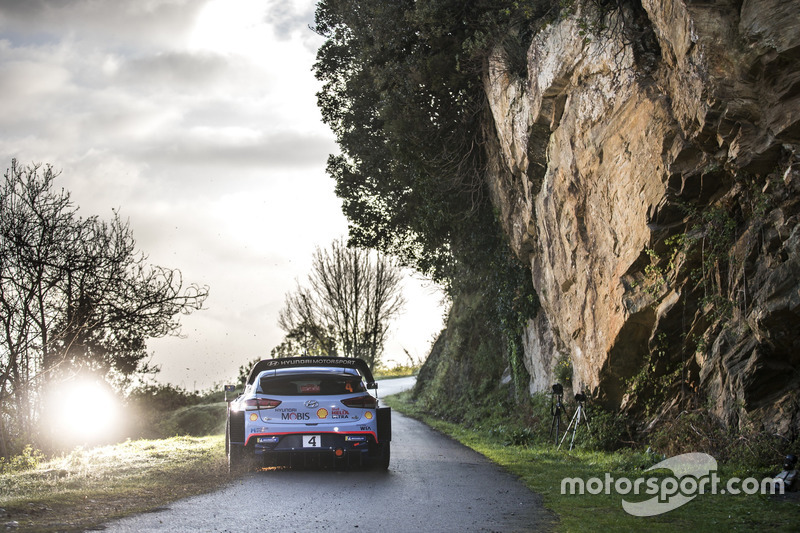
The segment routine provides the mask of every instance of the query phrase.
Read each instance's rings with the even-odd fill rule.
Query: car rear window
[[[302,374],[304,375],[270,376],[261,378],[259,386],[259,392],[279,396],[328,395],[339,395],[366,391],[362,380],[356,376],[340,374]]]

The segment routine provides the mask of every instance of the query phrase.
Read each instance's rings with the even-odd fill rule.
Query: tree
[[[298,284],[296,290],[287,294],[285,304],[279,315],[279,326],[293,339],[305,347],[305,355],[338,355],[363,358],[373,368],[382,355],[391,320],[399,314],[404,304],[401,288],[401,271],[396,262],[385,256],[358,248],[347,247],[344,241],[338,239],[326,250],[317,247],[312,260],[312,269],[305,287]]]
[[[350,243],[392,254],[446,286],[463,276],[464,269],[487,234],[497,238],[485,179],[487,131],[494,127],[483,87],[484,62],[495,45],[505,46],[510,57],[523,57],[512,69],[526,71],[524,35],[530,35],[534,19],[556,14],[561,3],[551,0],[499,1],[491,0],[464,1],[446,0],[367,2],[359,0],[321,0],[315,15],[315,30],[327,40],[319,49],[313,70],[323,86],[317,97],[322,116],[334,133],[342,153],[329,156],[327,172],[336,180],[336,191],[349,222]]]
[[[116,211],[110,223],[94,217],[80,218],[68,192],[53,188],[58,173],[49,166],[36,165],[23,167],[13,160],[0,188],[0,407],[0,455],[5,456],[14,448],[35,441],[43,401],[42,392],[61,379],[82,371],[122,379],[146,370],[146,339],[176,333],[179,329],[177,315],[200,309],[207,295],[207,288],[194,285],[184,287],[180,271],[149,265],[145,255],[137,251],[129,224],[122,221]]]
[[[484,339],[502,339],[490,348],[506,355],[519,391],[528,378],[522,362],[521,333],[526,322],[537,310],[529,266],[520,262],[510,250],[492,203],[486,177],[491,174],[488,153],[497,138],[483,85],[488,56],[502,46],[509,75],[527,78],[527,50],[534,28],[555,17],[567,3],[550,0],[495,1],[419,0],[368,2],[360,0],[320,0],[315,16],[315,30],[327,40],[318,51],[314,71],[323,86],[317,97],[322,116],[336,136],[341,153],[329,156],[327,171],[335,181],[349,225],[349,243],[392,254],[442,285],[453,301],[462,295],[480,296],[482,307],[468,310],[489,333]]]

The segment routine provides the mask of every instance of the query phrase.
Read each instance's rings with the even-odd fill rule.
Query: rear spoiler
[[[330,367],[353,368],[357,370],[364,378],[367,383],[367,388],[376,390],[377,386],[368,364],[363,360],[359,358],[331,357],[292,357],[290,358],[285,358],[262,360],[256,363],[249,374],[246,382],[248,385],[254,383],[257,375],[262,371],[283,368],[314,366]]]

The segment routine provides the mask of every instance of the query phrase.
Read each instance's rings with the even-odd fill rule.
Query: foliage
[[[182,387],[166,384],[143,384],[131,390],[127,395],[125,408],[129,414],[128,435],[135,438],[164,438],[180,435],[202,436],[221,433],[224,429],[225,405],[222,392],[215,390],[203,392],[189,391]]]
[[[354,247],[347,247],[344,242],[336,240],[327,250],[317,248],[312,259],[312,269],[305,286],[298,285],[296,290],[287,294],[285,304],[279,315],[279,325],[287,334],[287,339],[295,340],[304,351],[295,355],[336,355],[340,353],[345,357],[358,357],[365,360],[372,369],[381,357],[387,337],[390,323],[400,312],[405,302],[401,292],[401,271],[396,262],[385,256]]]
[[[705,408],[691,411],[684,411],[673,417],[664,417],[656,428],[649,434],[649,441],[655,450],[669,456],[692,452],[708,453],[721,462],[725,462],[739,469],[753,473],[760,473],[766,471],[780,463],[785,455],[792,453],[793,447],[791,443],[778,435],[763,432],[750,427],[739,429],[726,427],[721,420]]]
[[[557,361],[553,370],[553,375],[555,382],[561,384],[566,387],[572,387],[573,367],[570,357],[566,354],[562,354]]]
[[[376,367],[373,372],[375,379],[382,379],[400,377],[404,377],[416,375],[421,365],[415,364],[405,364],[397,363],[390,367],[383,364]]]
[[[333,129],[342,153],[329,159],[328,171],[337,183],[336,190],[349,221],[351,242],[392,253],[446,286],[460,274],[459,263],[478,250],[486,224],[482,210],[488,203],[483,176],[485,165],[483,122],[488,119],[480,69],[491,50],[512,35],[520,35],[532,19],[554,10],[554,1],[506,2],[501,10],[495,2],[456,2],[452,0],[380,3],[351,0],[328,0],[318,3],[315,30],[327,40],[318,51],[315,74],[325,84],[317,99],[325,122]]]
[[[221,402],[216,403],[192,405],[171,411],[156,422],[154,427],[156,435],[163,438],[178,436],[197,436],[218,435],[224,433],[225,427],[226,405]]]
[[[137,373],[148,372],[146,342],[150,338],[161,337],[179,332],[179,316],[201,308],[208,288],[195,285],[184,286],[180,271],[148,264],[145,255],[137,251],[131,229],[116,212],[109,223],[96,217],[80,218],[67,191],[55,189],[57,174],[50,166],[35,165],[22,167],[13,159],[0,187],[0,314],[3,318],[0,333],[0,456],[8,456],[10,446],[19,446],[36,438],[43,391],[63,377],[82,371],[122,381]]]
[[[698,245],[701,253],[701,265],[699,271],[695,273],[695,277],[703,286],[706,300],[717,304],[714,308],[723,308],[722,304],[727,295],[726,279],[724,273],[727,269],[732,247],[735,241],[737,225],[737,221],[724,205],[715,205],[700,212],[696,216],[699,221],[694,232],[701,235]]]
[[[679,361],[670,361],[671,352],[666,333],[660,331],[654,341],[654,346],[644,356],[643,362],[640,371],[626,381],[626,388],[629,393],[637,397],[646,415],[655,415],[658,409],[663,406],[672,387],[681,380],[684,365]]]
[[[259,362],[263,358],[257,357],[249,362],[241,366],[238,371],[238,376],[236,384],[243,385],[246,381],[249,375],[255,364]]]
[[[589,449],[603,451],[614,451],[628,446],[633,442],[630,436],[629,421],[625,416],[619,413],[608,411],[600,407],[593,407],[589,411],[591,431],[589,433],[587,441],[585,445]]]
[[[391,253],[444,286],[452,300],[483,294],[481,306],[474,309],[478,331],[461,334],[466,353],[501,366],[510,365],[517,394],[527,390],[528,375],[522,363],[521,333],[538,306],[528,269],[511,252],[491,204],[485,180],[487,127],[491,122],[481,79],[484,63],[495,48],[503,48],[510,72],[523,77],[527,73],[526,45],[537,23],[559,13],[559,2],[536,0],[497,3],[484,1],[464,3],[451,0],[379,3],[354,0],[325,0],[318,4],[315,30],[327,40],[319,50],[314,72],[324,85],[317,98],[324,120],[334,131],[342,153],[329,158],[328,171],[333,178],[349,222],[349,242]],[[484,357],[475,349],[502,355]]]
[[[5,474],[19,472],[36,468],[43,460],[44,456],[40,450],[36,450],[29,445],[24,448],[20,454],[12,456],[8,458],[0,457],[0,474]]]
[[[645,268],[645,272],[648,282],[644,290],[655,299],[661,296],[665,290],[669,287],[670,277],[674,275],[679,263],[682,254],[686,254],[688,245],[686,233],[678,233],[667,238],[664,242],[666,249],[665,258],[655,250],[650,248],[646,248],[645,252],[650,259],[650,263]]]
[[[202,395],[198,392],[191,392],[182,387],[177,386],[170,384],[143,384],[129,391],[127,398],[127,403],[129,407],[144,411],[162,413],[183,407],[197,404],[202,402]]]

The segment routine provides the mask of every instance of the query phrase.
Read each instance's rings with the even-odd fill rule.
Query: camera
[[[582,392],[575,394],[575,400],[578,402],[585,402],[587,398],[586,399],[586,395]]]
[[[561,384],[557,383],[552,386],[552,393],[556,395],[563,395],[563,388]]]

